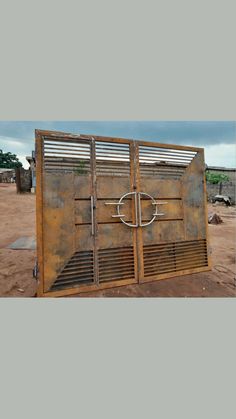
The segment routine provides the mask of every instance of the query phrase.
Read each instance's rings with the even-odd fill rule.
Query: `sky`
[[[38,129],[55,130],[70,133],[98,135],[152,141],[162,143],[196,146],[205,148],[205,159],[208,166],[236,167],[236,122],[234,121],[174,121],[0,121],[0,148],[5,152],[9,151],[17,155],[25,168],[29,166],[24,156],[31,155],[31,152],[34,148],[34,130]]]

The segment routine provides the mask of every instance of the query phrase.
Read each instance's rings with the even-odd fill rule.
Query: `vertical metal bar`
[[[137,200],[136,191],[137,187],[136,178],[136,157],[135,152],[136,154],[135,142],[130,140],[129,144],[130,168],[130,191],[135,192],[134,195],[134,200],[133,198],[131,202],[132,216],[132,222],[134,222],[136,226],[137,227],[138,223],[137,212]],[[132,233],[134,256],[135,281],[137,284],[138,282],[138,264],[137,243],[137,229],[138,228],[132,228]]]
[[[140,192],[138,192],[138,215],[139,215],[138,220],[138,224],[141,228],[142,226],[142,220],[141,205]]]
[[[201,152],[200,151],[202,158],[202,167],[203,187],[203,192],[204,196],[203,200],[203,204],[205,216],[204,223],[205,221],[205,235],[207,250],[207,258],[208,266],[211,270],[212,266],[212,257],[210,253],[209,233],[208,224],[208,220],[207,201],[207,195],[206,182],[205,169],[204,171],[205,163],[205,153],[203,148]]]
[[[136,245],[137,251],[137,256],[138,276],[138,282],[142,282],[142,281],[144,277],[144,269],[143,248],[143,233],[142,228],[138,227],[136,230],[137,246]],[[134,145],[135,153],[134,151],[135,161],[135,171],[136,185],[137,191],[140,191],[140,179],[140,175],[139,154],[139,141],[134,141]]]
[[[134,197],[135,213],[135,224],[137,228],[139,224],[138,221],[138,207],[137,196],[137,192],[134,193]]]
[[[91,234],[94,235],[94,200],[92,195],[91,198]]]
[[[97,209],[96,211],[97,205],[97,186],[96,165],[96,142],[94,138],[92,138],[94,137],[90,138],[91,142],[91,194],[93,202],[93,210],[91,206],[91,209],[93,213],[93,220],[92,231],[94,239],[93,240],[93,252],[94,258],[93,256],[94,270],[94,280],[95,284],[99,285],[99,275],[98,254],[98,248],[97,239],[98,241],[97,235],[98,233],[97,228]]]
[[[39,271],[38,274],[38,283],[37,296],[43,296],[44,290],[44,270],[43,259],[44,261],[43,254],[44,243],[43,226],[43,137],[36,129],[35,134],[36,156],[36,179],[37,177],[36,186],[36,217],[37,239],[37,255]]]

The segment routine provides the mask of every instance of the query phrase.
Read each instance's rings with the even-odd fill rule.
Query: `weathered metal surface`
[[[75,250],[75,229],[74,216],[73,199],[74,195],[73,180],[73,173],[44,173],[44,180],[43,215],[44,241],[44,288],[45,292],[49,290],[66,262],[73,254]]]
[[[75,230],[75,250],[80,251],[88,250],[92,250],[94,246],[94,239],[91,233],[92,230],[91,225],[76,225]]]
[[[141,178],[140,183],[140,190],[142,190],[146,192],[155,198],[160,199],[160,198],[164,199],[169,198],[181,198],[181,193],[182,189],[180,180],[172,180],[168,179],[166,180],[160,179],[162,180],[157,180],[151,176],[149,177]],[[155,169],[158,170],[158,167]]]
[[[207,227],[205,221],[205,210],[204,179],[204,160],[203,153],[199,152],[193,161],[191,165],[187,168],[182,180],[183,186],[182,185],[183,206],[184,210],[185,230],[185,239],[188,240],[201,239],[206,237],[206,231]]]
[[[91,212],[91,201],[90,199],[84,200],[86,199],[82,200],[76,200],[74,203],[75,220],[75,224],[90,224],[92,215]]]
[[[99,249],[108,248],[114,248],[126,246],[132,246],[133,236],[133,230],[129,228],[123,224],[111,223],[107,223],[109,224],[99,224],[98,227],[98,247]]]
[[[167,199],[159,202],[163,202],[163,204],[157,205],[158,210],[159,212],[164,214],[163,216],[157,217],[159,218],[155,221],[170,219],[171,220],[179,219],[183,219],[183,204],[182,200],[173,200]],[[150,200],[142,200],[141,202],[142,208],[142,212],[143,220],[150,220],[155,209],[153,205],[151,205]],[[157,201],[159,201],[158,199],[157,197]]]
[[[108,222],[120,223],[121,221],[119,217],[114,217],[112,216],[117,215],[117,206],[116,204],[117,200],[111,198],[110,200],[109,198],[109,202],[107,205],[107,199],[105,200],[98,200],[97,203],[97,222],[100,223],[110,223]],[[133,218],[132,211],[132,200],[130,199],[124,199],[120,208],[121,213],[125,215],[125,220],[129,222],[132,222]]]
[[[54,132],[36,131],[37,169],[37,246],[39,265],[39,283],[38,296],[57,296],[73,294],[79,292],[160,279],[192,272],[198,272],[209,269],[207,249],[207,236],[205,202],[204,158],[202,149],[102,137],[80,136]]]
[[[91,175],[75,175],[74,178],[74,198],[77,199],[89,199],[90,197],[90,193],[92,180]]]
[[[184,240],[184,225],[183,221],[170,220],[172,221],[158,221],[146,227],[143,231],[143,245],[149,244],[153,244],[167,242],[172,242]]]
[[[130,177],[126,177],[104,176],[98,176],[97,179],[97,198],[100,199],[100,198],[107,199],[119,199],[120,197],[121,196],[127,192],[129,192],[131,187],[130,182]]]

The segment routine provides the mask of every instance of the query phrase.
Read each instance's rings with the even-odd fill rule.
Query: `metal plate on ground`
[[[15,250],[35,250],[36,248],[36,241],[35,237],[21,237],[12,243],[8,246],[6,247]]]

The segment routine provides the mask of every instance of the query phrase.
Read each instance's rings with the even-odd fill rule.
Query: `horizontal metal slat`
[[[188,153],[180,153],[170,152],[163,150],[142,150],[140,151],[139,152],[139,158],[141,157],[152,156],[157,157],[155,156],[172,157],[178,159],[185,159],[192,160],[194,157],[195,156]]]
[[[44,136],[44,143],[64,143],[65,145],[69,144],[85,144],[89,145],[91,144],[91,140],[86,138],[75,138],[67,137],[63,136],[63,138],[55,136],[52,138],[53,137]]]
[[[151,156],[147,157],[140,157],[139,160],[140,164],[145,163],[163,162],[166,161],[166,162],[175,163],[180,163],[188,165],[191,161],[192,160],[181,158],[176,158],[160,156]]]
[[[100,282],[111,281],[118,281],[124,279],[131,279],[135,277],[134,274],[129,274],[125,273],[124,275],[120,275],[118,276],[112,275],[109,277],[104,277],[100,279]]]
[[[160,266],[168,264],[173,262],[173,263],[177,264],[178,263],[182,263],[190,261],[200,261],[207,260],[207,255],[201,254],[193,257],[194,256],[187,257],[183,257],[175,258],[174,256],[164,259],[160,260],[158,259],[154,261],[144,261],[144,266],[148,268],[149,267],[156,266]]]
[[[173,272],[207,266],[208,262],[208,258],[206,244],[206,239],[200,240],[180,242],[144,246],[143,252],[144,260],[144,276],[151,276],[169,272]]]
[[[63,274],[70,274],[75,273],[79,275],[90,272],[93,272],[93,266],[88,267],[82,266],[84,267],[78,266],[69,266],[65,268],[64,267]]]
[[[110,142],[97,142],[96,140],[96,151],[108,149],[109,150],[113,150],[115,149],[120,150],[124,150],[128,152],[129,152],[129,144],[120,143]]]
[[[149,146],[139,145],[139,152],[146,151],[144,150],[155,151],[153,150],[162,151],[160,152],[165,151],[170,153],[181,154],[189,154],[195,156],[197,153],[197,151],[192,151],[188,149],[181,148],[181,149],[165,147],[163,145],[162,147],[156,146],[158,147],[153,146]]]
[[[176,255],[176,256],[184,254],[190,255],[193,254],[204,253],[205,251],[205,249],[195,248],[197,249],[189,249],[181,250],[179,249],[178,251],[174,250],[168,250],[170,251],[163,250],[158,252],[154,254],[147,254],[149,255],[144,254],[144,259],[145,257],[149,260],[155,259],[157,257],[163,257],[172,255]]]
[[[109,155],[118,154],[123,155],[129,157],[129,150],[121,149],[115,148],[117,149],[96,149],[96,155],[102,155],[106,156]]]
[[[98,253],[99,275],[99,281],[103,282],[104,281],[109,281],[122,279],[127,278],[134,278],[135,274],[134,259],[134,252],[132,247],[128,247],[124,248],[104,249],[99,249]]]
[[[144,270],[144,276],[150,276],[152,275],[170,272],[175,272],[202,267],[207,266],[207,263],[205,262],[196,262],[194,263],[187,263],[181,266],[176,266],[172,265],[166,266],[155,268]]]
[[[111,256],[107,257],[103,257],[99,256],[99,261],[102,263],[110,263]],[[129,255],[131,256],[124,256],[126,257],[122,259],[122,263],[124,260],[124,262],[128,262],[128,263],[133,260],[133,255]],[[114,262],[118,261],[120,262],[121,260],[118,254],[118,256],[113,254],[112,259]]]
[[[171,247],[176,246],[174,247],[191,246],[201,244],[206,244],[206,240],[204,239],[200,240],[186,241],[174,242],[170,242],[157,244],[147,245],[144,246],[144,250],[149,249],[151,250],[152,249],[165,248]]]
[[[125,173],[129,174],[130,170],[130,168],[129,167],[125,168],[121,168],[112,166],[113,167],[106,166],[102,166],[104,167],[97,167],[97,173],[103,172],[108,173],[115,171],[116,172],[118,171],[120,173]]]
[[[106,254],[111,254],[115,252],[121,252],[122,255],[122,252],[126,252],[124,253],[127,254],[127,252],[132,252],[133,254],[133,248],[131,247],[121,247],[117,248],[118,247],[114,248],[103,248],[99,249],[99,254],[108,253]]]
[[[86,151],[83,151],[74,153],[70,151],[59,151],[55,150],[55,151],[46,150],[44,154],[44,160],[49,158],[56,159],[70,158],[73,159],[79,159],[87,161],[90,160],[90,153]]]
[[[63,156],[46,156],[44,159],[44,163],[54,163],[59,164],[63,163],[70,164],[68,163],[73,164],[73,163],[78,164],[79,161],[83,162],[83,164],[90,164],[90,160],[89,158],[85,158],[81,156],[75,157],[74,158],[67,156],[61,157]]]
[[[127,269],[123,268],[119,270],[115,270],[109,269],[111,270],[101,271],[99,269],[99,278],[107,277],[112,276],[112,277],[119,276],[124,276],[130,274],[130,275],[133,274],[134,276],[134,268],[130,269],[132,268]]]
[[[68,142],[68,143],[59,142],[45,141],[44,144],[44,149],[51,147],[52,148],[72,149],[84,149],[89,150],[91,149],[91,145],[87,143],[72,143]]]
[[[63,289],[75,286],[77,286],[85,284],[93,283],[94,279],[94,278],[90,277],[92,278],[84,279],[79,279],[79,280],[76,278],[64,281],[56,281],[53,285],[51,289],[52,290]]]
[[[57,279],[59,279],[63,276],[67,277],[72,276],[85,276],[93,274],[93,269],[84,269],[82,270],[71,270],[73,271],[68,270],[66,271],[64,270],[59,274]]]
[[[71,259],[71,260],[76,259],[80,259],[82,260],[86,258],[88,259],[92,259],[93,257],[93,252],[88,253],[82,252],[75,252],[75,253]],[[85,199],[85,201],[90,201],[86,199]]]
[[[75,283],[78,285],[84,283],[94,282],[94,272],[93,255],[93,251],[83,251],[81,252],[75,252],[71,259],[67,262],[54,283],[51,288],[53,290],[57,289],[58,287],[63,288],[67,288],[71,286]]]

